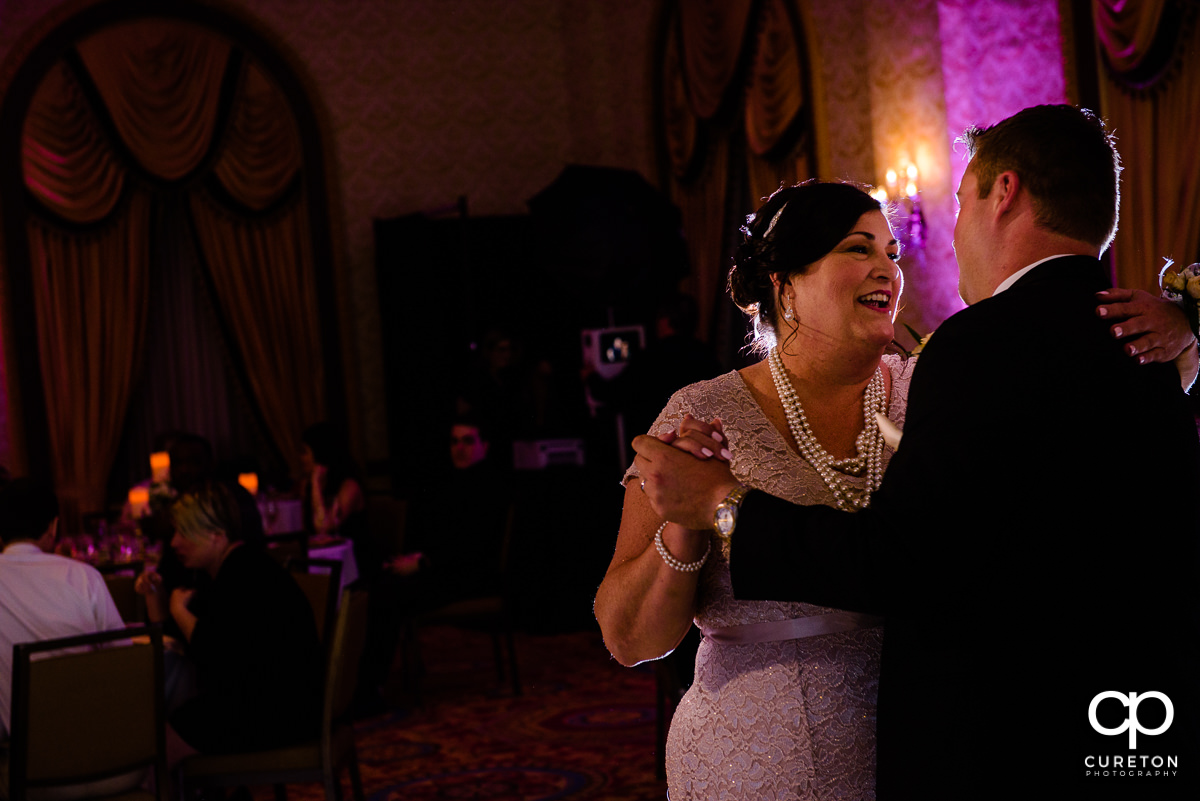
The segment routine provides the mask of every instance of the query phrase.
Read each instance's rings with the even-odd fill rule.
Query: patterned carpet
[[[356,740],[365,794],[370,801],[425,801],[435,799],[470,799],[474,801],[548,801],[552,799],[665,799],[666,784],[655,780],[655,686],[652,668],[624,669],[608,656],[597,631],[540,636],[518,633],[516,643],[524,694],[514,698],[507,686],[499,688],[488,636],[444,627],[422,631],[421,642],[426,671],[420,705],[404,701],[398,690],[389,695],[404,706],[356,725]],[[320,784],[289,786],[291,801],[316,801],[325,797]],[[273,800],[270,788],[254,788],[255,800]],[[344,798],[351,799],[348,779],[343,775]]]

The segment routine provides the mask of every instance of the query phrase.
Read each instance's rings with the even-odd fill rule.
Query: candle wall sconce
[[[925,226],[922,213],[918,181],[919,173],[917,166],[910,163],[901,170],[887,169],[885,186],[878,188],[871,194],[881,202],[888,203],[904,218],[902,225],[897,227],[905,247],[923,248],[925,243]],[[905,179],[902,187],[900,179],[902,174]]]

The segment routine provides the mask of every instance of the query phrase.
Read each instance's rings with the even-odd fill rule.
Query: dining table
[[[347,539],[339,537],[324,537],[318,536],[309,539],[308,552],[310,559],[317,559],[338,561],[342,564],[339,593],[359,577],[358,568],[354,554],[353,542]]]

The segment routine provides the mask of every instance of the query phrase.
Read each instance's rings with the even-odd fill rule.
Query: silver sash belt
[[[844,611],[836,611],[830,614],[801,618],[714,628],[702,627],[702,636],[719,644],[747,644],[790,640],[881,626],[884,621],[883,617]]]

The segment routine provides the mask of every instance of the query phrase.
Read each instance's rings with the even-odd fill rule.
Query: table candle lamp
[[[164,452],[155,452],[150,455],[150,463],[152,471],[152,483],[167,483],[170,479],[170,459],[168,453]]]
[[[252,495],[257,496],[259,485],[257,473],[242,473],[238,475],[238,483]]]
[[[128,501],[130,505],[133,518],[137,519],[149,514],[149,490],[144,487],[133,487],[128,494]]]

